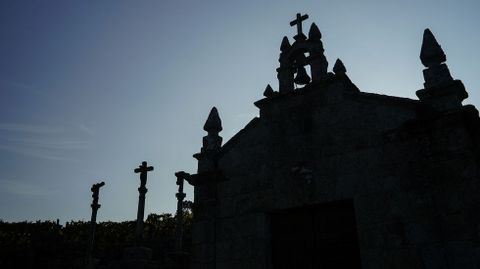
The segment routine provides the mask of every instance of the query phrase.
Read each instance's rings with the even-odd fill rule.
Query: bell
[[[297,73],[294,79],[294,82],[299,85],[305,85],[309,83],[311,79],[310,78],[307,73],[304,66],[301,66],[297,68]]]

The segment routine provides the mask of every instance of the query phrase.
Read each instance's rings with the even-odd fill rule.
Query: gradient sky
[[[276,73],[280,43],[284,34],[292,38],[296,29],[288,25],[298,11],[310,15],[303,28],[307,31],[313,21],[321,29],[330,71],[336,58],[342,59],[352,80],[362,91],[414,98],[416,90],[423,88],[422,66],[418,57],[424,28],[431,29],[447,55],[447,63],[454,78],[463,80],[470,97],[464,102],[480,106],[480,81],[478,77],[480,60],[480,5],[478,0],[466,1],[387,1],[319,1],[298,0],[282,1],[209,1],[205,0],[175,1],[33,1],[1,0],[0,5],[0,219],[7,221],[59,219],[63,222],[71,220],[90,220],[91,184],[102,180],[106,182],[100,194],[99,220],[133,220],[136,216],[139,179],[133,171],[144,159],[156,168],[149,176],[147,186],[146,215],[150,213],[174,212],[176,187],[174,173],[181,169],[194,174],[197,162],[191,156],[200,150],[203,133],[202,127],[211,107],[217,106],[223,122],[224,143],[259,112],[252,103],[260,98],[267,83],[278,88]],[[187,187],[187,199],[192,199],[192,187]]]

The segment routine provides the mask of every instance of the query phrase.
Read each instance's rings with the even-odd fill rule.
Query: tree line
[[[65,226],[60,225],[53,221],[19,222],[11,223],[0,220],[0,268],[80,268],[84,266],[90,238],[90,221],[68,221]],[[97,222],[95,236],[94,257],[99,259],[100,265],[105,265],[114,260],[121,260],[123,249],[133,244],[136,221],[113,222],[108,221],[98,223]],[[174,215],[166,213],[164,214],[149,214],[144,223],[143,245],[153,250],[153,259],[163,262],[165,255],[174,249],[176,221]],[[192,219],[191,201],[184,201],[184,227],[183,248],[184,252],[190,252]]]

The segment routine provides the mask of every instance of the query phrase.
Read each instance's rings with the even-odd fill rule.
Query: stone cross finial
[[[183,192],[184,180],[186,179],[191,175],[183,171],[178,171],[180,172],[175,173],[175,175],[177,179],[176,183],[179,187],[178,186],[178,191],[176,195],[177,200],[176,225],[176,238],[175,251],[180,252],[182,251],[183,231],[183,201],[186,196],[187,195]]]
[[[292,26],[296,25],[297,27],[297,35],[294,37],[296,40],[300,39],[304,39],[307,37],[303,34],[302,29],[302,22],[307,19],[308,19],[308,14],[302,15],[299,13],[296,14],[296,19],[290,22],[290,26]]]
[[[148,190],[146,187],[147,177],[147,173],[154,170],[153,166],[147,166],[147,162],[143,161],[141,165],[133,171],[136,173],[140,173],[140,179],[141,183],[138,189],[139,193],[139,200],[137,214],[137,220],[135,238],[135,245],[140,246],[141,244],[143,229],[144,212],[145,206],[145,196]]]
[[[104,182],[100,182],[102,183],[93,184],[91,188],[92,194],[93,202],[91,205],[92,209],[96,208],[96,209],[100,208],[101,205],[99,203],[98,205],[99,193],[100,188],[104,186],[105,184]]]
[[[177,179],[176,184],[177,185],[179,186],[179,192],[183,193],[184,179],[185,179],[191,175],[183,171],[178,171],[180,172],[176,172],[175,175]]]
[[[103,182],[99,183],[93,184],[91,188],[93,201],[91,205],[92,211],[91,215],[90,228],[90,242],[89,249],[87,255],[87,260],[88,264],[91,264],[92,262],[94,243],[95,234],[96,218],[98,209],[102,206],[98,204],[99,196],[99,191],[101,187],[105,185],[105,184],[106,183]]]
[[[143,161],[141,165],[138,168],[134,169],[135,174],[136,173],[140,173],[141,186],[145,187],[147,179],[147,172],[152,171],[153,171],[154,168],[151,166],[147,166],[147,162],[145,161]]]

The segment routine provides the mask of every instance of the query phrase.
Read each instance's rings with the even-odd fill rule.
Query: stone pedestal
[[[468,93],[467,93],[463,84],[460,80],[453,80],[449,83],[446,83],[442,85],[434,87],[422,89],[417,91],[416,94],[419,98],[421,102],[426,104],[439,111],[445,111],[455,109],[462,107],[462,101],[468,97]]]

